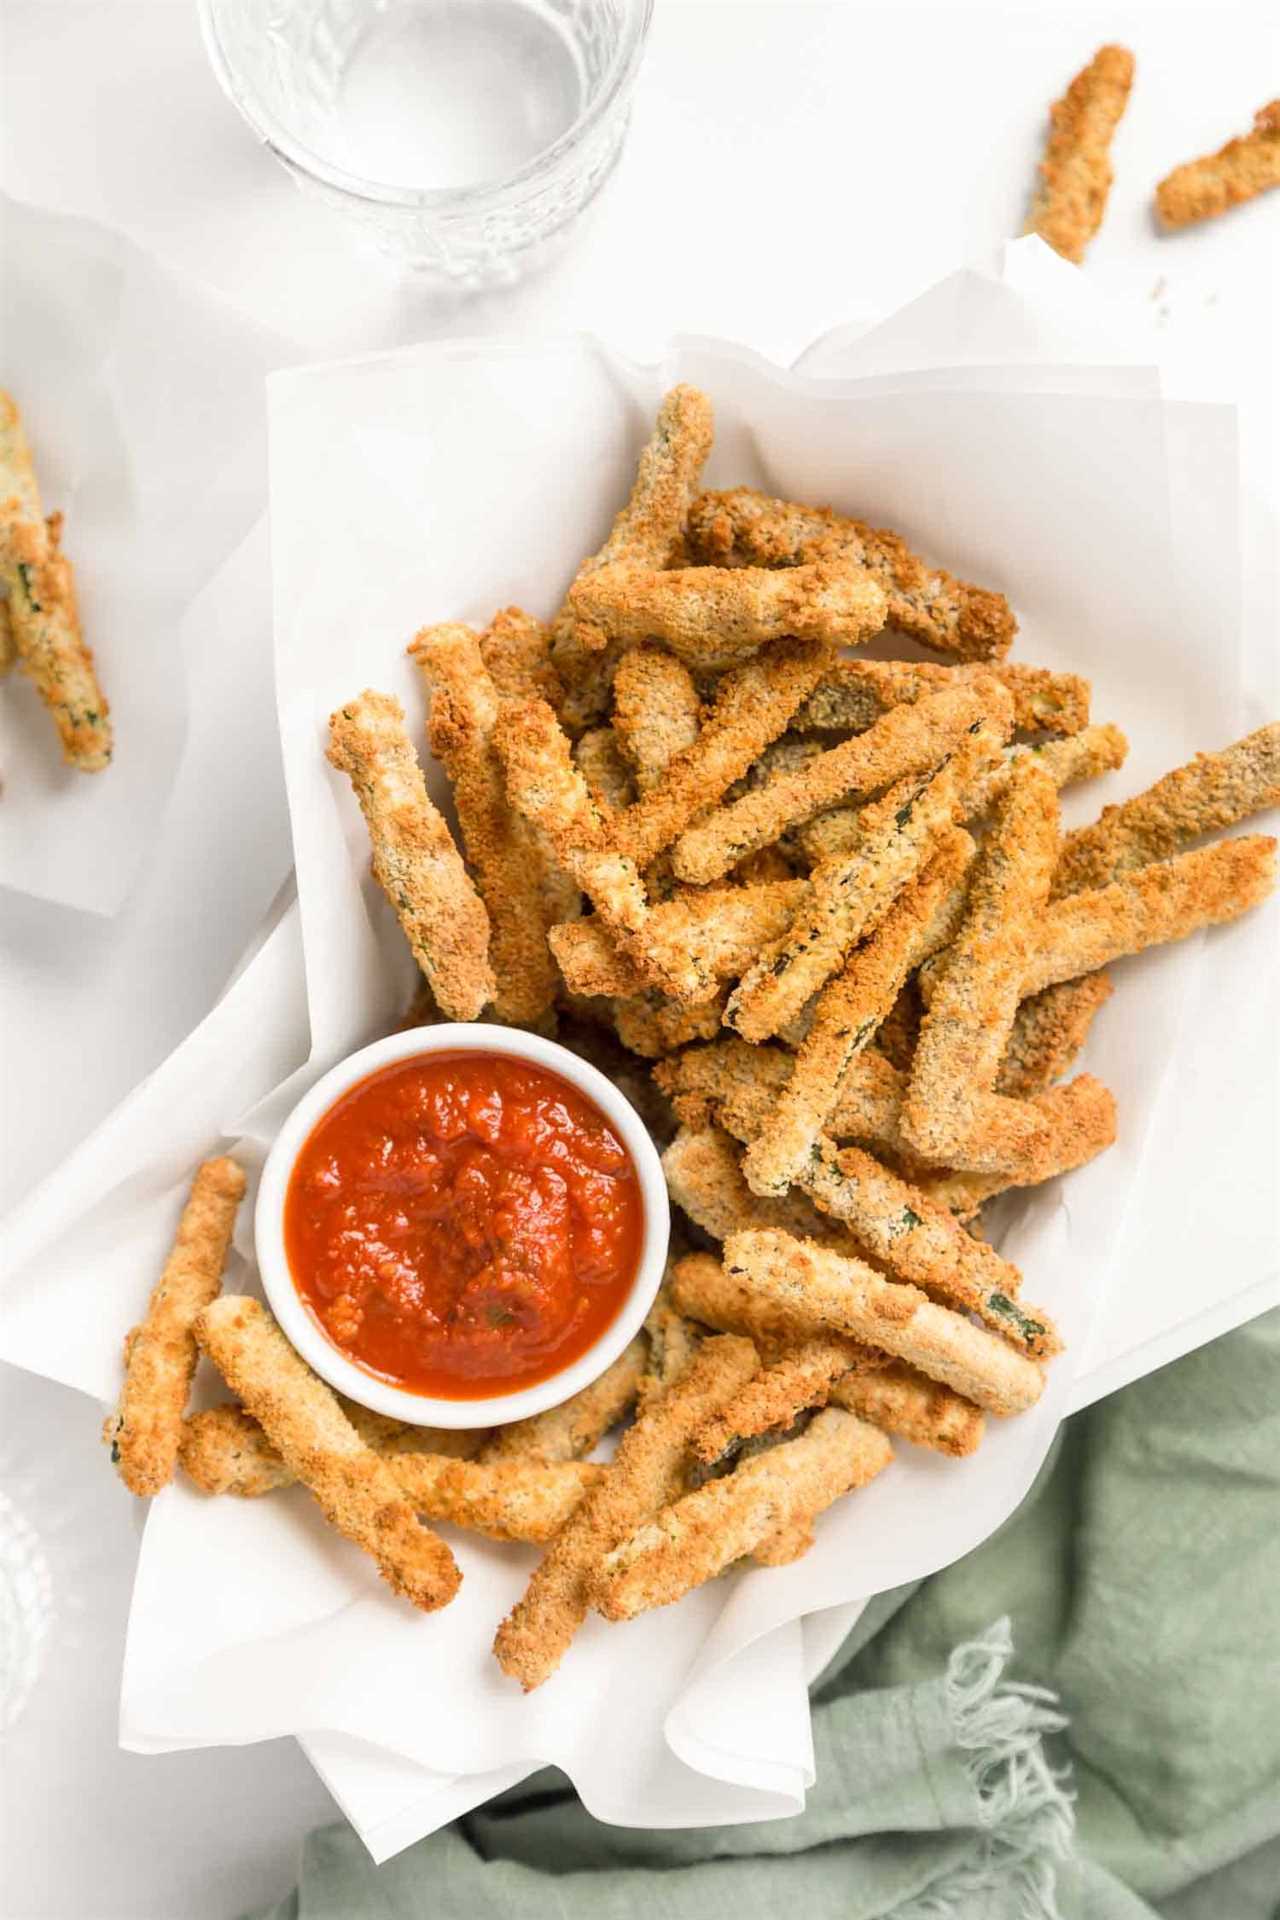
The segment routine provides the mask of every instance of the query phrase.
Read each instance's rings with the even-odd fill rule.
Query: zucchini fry
[[[245,1190],[245,1172],[233,1159],[221,1157],[206,1161],[197,1172],[160,1280],[152,1291],[145,1318],[127,1337],[125,1377],[118,1408],[105,1424],[103,1435],[124,1483],[135,1495],[152,1496],[171,1480],[182,1440],[182,1417],[199,1357],[193,1330],[198,1314],[217,1297],[239,1205]]]
[[[743,1388],[739,1394],[700,1428],[691,1441],[691,1452],[706,1465],[714,1465],[732,1455],[743,1442],[759,1435],[788,1429],[802,1413],[825,1404],[834,1383],[858,1365],[863,1351],[857,1343],[834,1336],[816,1336],[792,1345]]]
[[[624,1417],[634,1405],[641,1377],[647,1364],[648,1342],[645,1334],[637,1335],[599,1378],[560,1405],[497,1429],[483,1450],[483,1462],[520,1461],[528,1463],[569,1461],[588,1455],[605,1433]]]
[[[928,647],[963,660],[1001,659],[1008,651],[1018,626],[1003,595],[976,587],[922,561],[898,535],[832,512],[769,498],[749,488],[705,494],[693,503],[689,517],[689,538],[694,551],[711,564],[734,563],[793,569],[836,554],[867,568],[887,595],[887,623]]]
[[[343,1413],[333,1392],[306,1367],[263,1306],[248,1297],[223,1296],[206,1307],[195,1323],[196,1339],[248,1411],[256,1418],[293,1473],[312,1492],[330,1524],[373,1558],[387,1584],[425,1612],[436,1610],[453,1599],[461,1579],[448,1545],[419,1522],[388,1462],[367,1446]]]
[[[205,1494],[254,1498],[295,1483],[296,1476],[256,1420],[232,1403],[185,1415],[178,1460],[189,1478]],[[389,1455],[415,1447],[434,1454],[466,1459],[478,1452],[486,1437],[484,1432],[406,1427],[337,1396],[341,1409],[365,1443],[375,1451]]]
[[[1059,982],[1071,980],[1152,946],[1182,939],[1203,927],[1232,922],[1266,897],[1274,888],[1276,841],[1272,836],[1250,834],[1127,871],[1109,885],[1067,896],[1048,907],[1040,918],[1020,989],[1025,998]],[[929,968],[920,975],[927,992]]]
[[[614,1004],[615,1029],[622,1044],[636,1054],[656,1060],[693,1041],[714,1039],[718,1035],[728,991],[723,989],[715,999],[689,1007],[668,1001],[664,996],[653,994],[617,999]]]
[[[774,1199],[762,1199],[751,1192],[741,1170],[739,1150],[722,1130],[711,1127],[681,1130],[662,1155],[670,1197],[696,1226],[720,1242],[735,1232],[751,1228],[776,1227],[803,1237],[824,1238],[825,1225],[802,1194],[791,1192]]]
[[[1011,1414],[1025,1410],[1039,1398],[1045,1380],[1041,1368],[983,1327],[927,1299],[917,1288],[885,1280],[869,1266],[826,1248],[776,1232],[748,1232],[733,1236],[725,1245],[725,1272],[785,1314],[794,1314],[801,1323],[826,1327],[888,1351],[992,1413]]]
[[[589,1583],[590,1601],[608,1620],[628,1619],[654,1607],[673,1603],[782,1531],[791,1532],[800,1521],[810,1522],[843,1494],[868,1483],[889,1463],[893,1452],[884,1434],[843,1410],[827,1409],[816,1416],[802,1435],[759,1454],[668,1507],[606,1555]]]
[[[454,1020],[475,1019],[495,994],[496,984],[488,955],[490,917],[465,868],[444,819],[428,797],[423,775],[408,735],[400,702],[392,697],[368,689],[331,715],[328,760],[348,776],[366,821],[372,848],[374,874],[395,910],[417,961],[443,1014]]]
[[[570,603],[577,619],[617,640],[633,642],[655,638],[694,669],[718,673],[744,663],[766,642],[790,637],[836,645],[858,645],[884,626],[886,602],[883,590],[867,570],[855,562],[834,557],[784,571],[698,567],[663,571],[629,564],[609,566],[579,580],[570,591]]]
[[[719,1336],[702,1343],[683,1374],[664,1392],[650,1398],[633,1426],[624,1434],[613,1463],[550,1544],[525,1593],[498,1629],[493,1648],[500,1666],[529,1692],[553,1674],[588,1611],[588,1581],[602,1558],[668,1500],[677,1486],[690,1435],[757,1370],[757,1355],[751,1342],[731,1336]]]
[[[869,938],[851,954],[840,973],[820,994],[810,1030],[797,1052],[793,1072],[770,1116],[746,1153],[743,1170],[753,1191],[769,1196],[783,1192],[801,1173],[818,1134],[830,1120],[852,1062],[867,1048],[910,973],[925,959],[950,942],[964,913],[964,874],[973,854],[973,841],[959,828],[940,839],[936,853],[916,880],[906,887]]]
[[[727,886],[680,894],[651,908],[643,931],[647,950],[661,960],[685,955],[701,979],[708,983],[700,997],[713,998],[717,982],[744,972],[761,947],[782,935],[808,891],[808,881],[798,878],[746,886]],[[651,984],[635,960],[619,950],[604,926],[592,917],[553,929],[549,942],[568,988],[577,994],[630,998],[645,992]],[[696,1003],[698,992],[688,998]]]
[[[1025,232],[1038,234],[1063,257],[1079,265],[1102,222],[1113,177],[1109,154],[1113,137],[1126,106],[1134,75],[1134,59],[1128,49],[1118,45],[1103,45],[1050,110],[1050,132],[1039,171],[1040,180]]]
[[[1113,993],[1113,986],[1105,972],[1097,972],[1052,986],[1020,1003],[994,1085],[999,1095],[1023,1099],[1042,1093],[1066,1073],[1084,1046],[1096,1014]]]
[[[702,700],[688,667],[658,645],[640,645],[627,652],[619,662],[613,684],[614,708],[613,725],[622,753],[630,765],[638,792],[643,796],[658,785],[671,762],[696,742],[704,719]]]
[[[1013,727],[1019,732],[1069,735],[1080,731],[1089,724],[1091,689],[1086,679],[1019,662],[997,661],[955,665],[891,660],[885,661],[841,658],[827,672],[791,723],[795,731],[863,732],[895,706],[916,701],[950,687],[995,677],[1009,694],[1013,707]]]
[[[551,629],[516,605],[497,611],[479,641],[481,656],[500,698],[506,700],[545,699],[558,714],[564,699],[564,686],[551,660]]]
[[[388,1456],[388,1463],[403,1495],[418,1514],[460,1526],[497,1540],[545,1543],[565,1524],[587,1493],[598,1484],[606,1469],[581,1460],[531,1461],[516,1459],[484,1460],[453,1458],[417,1449]]]
[[[1177,167],[1158,184],[1154,200],[1159,222],[1166,232],[1217,216],[1280,184],[1280,98],[1258,110],[1250,133],[1230,140],[1219,151]]]
[[[964,920],[938,965],[931,999],[920,1030],[902,1114],[902,1132],[919,1153],[938,1163],[983,1172],[1015,1168],[1044,1135],[1034,1110],[1010,1102],[996,1111],[980,1098],[992,1090],[1021,994],[1021,984],[1038,917],[1048,894],[1058,848],[1057,794],[1049,775],[1029,761],[1016,764],[974,871]]]
[[[831,1384],[828,1403],[841,1407],[891,1435],[954,1457],[965,1457],[978,1449],[986,1429],[982,1412],[968,1400],[898,1361],[884,1368],[850,1372]]]
[[[984,1174],[968,1172],[922,1173],[915,1178],[919,1190],[927,1199],[965,1219],[971,1218],[984,1201],[1010,1188],[1036,1185],[1083,1165],[1113,1144],[1117,1134],[1116,1101],[1108,1088],[1091,1075],[1083,1074],[1065,1085],[1047,1088],[1031,1096],[1029,1103],[1044,1125],[1044,1135],[1033,1155],[1014,1172]]]
[[[984,717],[985,707],[980,688],[962,686],[893,708],[866,731],[822,753],[794,772],[783,772],[685,830],[674,849],[673,863],[677,877],[692,884],[718,880],[742,858],[854,793],[869,794],[903,778],[929,771],[957,746],[966,729]]]
[[[408,649],[431,689],[429,734],[431,747],[451,781],[463,843],[489,917],[491,961],[496,983],[494,1014],[501,1021],[533,1026],[546,1018],[554,1002],[559,976],[546,942],[550,924],[546,859],[531,827],[508,803],[503,770],[493,742],[500,705],[497,689],[485,666],[477,634],[461,624],[443,624],[422,629]]]
[[[113,736],[108,703],[96,676],[92,652],[84,641],[78,613],[72,568],[61,547],[61,514],[44,518],[29,449],[18,409],[11,395],[0,389],[0,585],[5,590],[5,632],[10,644],[8,663],[15,656],[47,708],[57,730],[65,762],[84,772],[104,771],[112,758]]]
[[[1054,898],[1108,885],[1128,872],[1182,852],[1196,839],[1212,831],[1232,825],[1257,812],[1280,805],[1280,722],[1272,722],[1215,754],[1198,754],[1192,761],[1169,772],[1142,793],[1121,804],[1107,807],[1097,822],[1074,831],[1064,838],[1053,886]]]
[[[603,725],[590,728],[579,736],[573,747],[573,759],[584,778],[597,806],[606,817],[623,810],[632,803],[634,796],[631,772],[621,753],[613,727]]]

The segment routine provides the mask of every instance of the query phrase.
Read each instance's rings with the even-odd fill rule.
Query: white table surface
[[[341,226],[302,199],[225,103],[204,63],[192,0],[5,0],[0,104],[0,185],[17,196],[114,225],[317,357],[459,332],[589,329],[643,358],[673,330],[723,334],[789,361],[818,333],[854,315],[888,308],[1020,227],[1046,105],[1101,40],[1123,39],[1138,55],[1138,83],[1116,144],[1117,187],[1086,272],[1146,317],[1185,394],[1242,400],[1246,468],[1263,487],[1274,483],[1280,259],[1276,205],[1263,203],[1196,233],[1162,241],[1150,226],[1150,187],[1172,165],[1246,128],[1253,111],[1280,90],[1280,28],[1271,5],[951,8],[659,1],[628,149],[596,217],[555,270],[514,293],[451,305],[351,254]],[[294,1744],[144,1759],[117,1751],[113,1718],[137,1531],[127,1496],[100,1472],[94,1407],[70,1392],[4,1369],[4,1477],[44,1535],[61,1606],[42,1680],[0,1750],[0,1911],[10,1920],[223,1920],[288,1888],[301,1835],[333,1809]],[[200,958],[198,932],[176,933],[172,991],[132,995],[117,981],[101,1057],[86,1065],[82,1040],[59,1023],[60,981],[86,967],[110,968],[111,930],[30,902],[4,901],[0,931],[8,1085],[29,1086],[35,1061],[60,1092],[35,1111],[4,1110],[0,1207],[45,1173],[165,1054],[215,997],[230,954]]]

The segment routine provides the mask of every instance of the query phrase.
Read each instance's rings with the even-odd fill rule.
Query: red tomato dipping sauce
[[[643,1203],[637,1171],[622,1140],[590,1098],[546,1067],[495,1054],[459,1050],[412,1057],[379,1069],[345,1093],[315,1126],[293,1165],[283,1209],[285,1249],[294,1285],[332,1342],[365,1370],[397,1386],[449,1399],[481,1398],[533,1385],[575,1361],[604,1332],[622,1307],[638,1271],[643,1238]]]

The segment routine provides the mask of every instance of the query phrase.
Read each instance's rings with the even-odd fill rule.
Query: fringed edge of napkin
[[[1002,1680],[1013,1646],[1010,1620],[1003,1616],[976,1639],[955,1648],[948,1662],[945,1695],[956,1747],[967,1754],[966,1769],[975,1791],[982,1829],[972,1852],[932,1887],[895,1909],[891,1920],[995,1920],[1060,1920],[1055,1890],[1057,1862],[1069,1853],[1075,1826],[1073,1799],[1066,1787],[1067,1772],[1052,1769],[1043,1751],[1043,1737],[1067,1726],[1051,1689]]]

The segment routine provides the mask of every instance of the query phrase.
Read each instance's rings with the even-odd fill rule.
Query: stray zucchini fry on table
[[[689,532],[692,550],[711,565],[741,564],[793,569],[835,554],[866,568],[886,593],[886,623],[920,643],[962,660],[1000,660],[1009,650],[1017,625],[1003,595],[974,586],[920,560],[901,537],[831,511],[773,499],[746,487],[703,495],[691,506]]]
[[[648,1401],[635,1423],[624,1435],[609,1470],[554,1539],[523,1596],[499,1629],[493,1646],[500,1665],[529,1691],[553,1674],[588,1610],[588,1581],[605,1554],[661,1507],[678,1487],[688,1442],[693,1432],[757,1370],[758,1359],[751,1342],[731,1336],[719,1336],[703,1343],[683,1374],[664,1392]]]
[[[8,599],[3,604],[7,667],[15,657],[35,687],[56,726],[65,761],[83,772],[97,772],[109,766],[113,750],[113,733],[107,700],[98,682],[92,653],[82,637],[72,567],[61,547],[61,514],[44,518],[29,449],[18,409],[11,395],[0,389],[0,582]]]
[[[198,1314],[217,1297],[239,1205],[245,1190],[245,1173],[233,1159],[221,1157],[206,1161],[197,1172],[161,1277],[152,1292],[144,1320],[129,1333],[125,1345],[125,1378],[117,1411],[106,1423],[103,1434],[122,1479],[134,1494],[152,1496],[171,1480],[182,1438],[182,1418],[198,1359],[194,1328]]]
[[[666,1508],[605,1556],[588,1583],[592,1604],[610,1620],[628,1619],[652,1607],[670,1604],[714,1576],[780,1530],[814,1518],[843,1493],[866,1484],[889,1463],[892,1451],[884,1434],[843,1410],[829,1409],[817,1415],[802,1435],[765,1451]]]
[[[330,1524],[372,1557],[389,1586],[426,1612],[447,1605],[457,1591],[461,1576],[446,1543],[421,1524],[388,1463],[365,1443],[344,1414],[333,1392],[306,1367],[263,1306],[248,1297],[223,1296],[204,1309],[194,1325],[198,1342],[247,1411],[257,1420],[292,1472],[312,1492]]]
[[[1167,232],[1219,215],[1280,184],[1280,98],[1258,110],[1250,133],[1230,140],[1215,153],[1177,167],[1159,183],[1154,199],[1159,222]]]
[[[1134,56],[1122,45],[1103,45],[1050,110],[1050,132],[1040,170],[1040,181],[1025,231],[1038,234],[1063,257],[1077,264],[1083,261],[1087,247],[1103,221],[1113,176],[1109,148],[1128,101],[1134,73]]]
[[[375,875],[395,910],[414,955],[442,1012],[450,1019],[474,1019],[494,996],[496,985],[488,956],[489,921],[486,909],[466,871],[445,822],[427,795],[425,781],[406,731],[402,706],[395,698],[368,689],[331,716],[328,758],[333,766],[348,775],[368,826]]]

